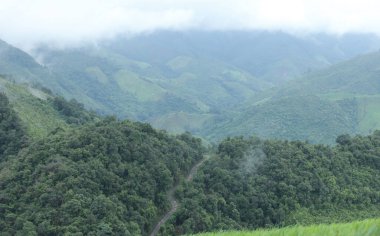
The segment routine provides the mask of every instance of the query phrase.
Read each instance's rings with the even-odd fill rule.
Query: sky
[[[0,0],[0,38],[11,44],[28,50],[41,43],[62,46],[76,45],[114,37],[118,35],[135,35],[163,30],[280,30],[292,33],[302,33],[325,32],[335,34],[341,34],[349,32],[368,32],[380,34],[380,1],[376,0]]]

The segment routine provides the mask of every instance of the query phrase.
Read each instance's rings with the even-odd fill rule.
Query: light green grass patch
[[[359,100],[359,117],[360,119],[359,124],[359,128],[361,132],[366,133],[370,133],[376,130],[380,129],[380,96],[378,97],[373,97]]]
[[[213,116],[206,114],[191,114],[184,112],[176,112],[167,114],[148,121],[156,128],[164,128],[173,133],[179,134],[186,131],[190,131],[199,129],[203,126],[205,122],[209,121]]]
[[[184,69],[188,66],[193,62],[193,59],[189,57],[183,56],[178,56],[168,62],[167,65],[170,69],[175,70],[180,70]]]
[[[99,82],[103,84],[107,84],[108,82],[108,78],[99,67],[89,67],[85,69],[86,73],[90,76],[95,79]]]
[[[371,133],[375,130],[380,129],[380,95],[378,94],[371,95],[365,94],[346,93],[342,92],[333,93],[321,94],[319,96],[324,99],[332,101],[337,101],[347,99],[356,99],[358,102],[358,110],[359,120],[358,126],[360,133],[365,134]]]
[[[109,51],[101,49],[95,51],[90,53],[92,56],[101,58],[107,60],[111,64],[120,67],[128,68],[129,67],[136,67],[140,69],[147,69],[151,67],[151,65],[145,62],[128,59],[128,58],[119,54],[113,53]]]
[[[19,116],[23,124],[26,126],[28,134],[33,138],[40,138],[45,136],[56,128],[59,127],[69,127],[64,120],[57,111],[44,100],[41,99],[30,93],[29,88],[26,84],[25,86],[19,85],[15,85],[4,80],[0,79],[1,81],[0,86],[9,98],[10,102]],[[42,94],[41,90],[39,96],[49,97],[47,94],[42,95]]]
[[[380,219],[372,219],[368,220],[360,221],[350,223],[323,225],[299,226],[283,228],[266,230],[246,231],[235,231],[223,232],[209,233],[197,234],[197,236],[376,236],[380,235]]]
[[[166,92],[166,90],[156,84],[153,83],[146,79],[145,79],[130,71],[125,70],[121,70],[116,74],[115,79],[123,91],[127,91],[133,95],[138,99],[142,101],[156,101],[160,99]]]
[[[332,101],[336,101],[346,99],[350,99],[357,98],[355,99],[372,98],[379,98],[380,100],[380,95],[378,94],[373,95],[361,94],[350,93],[342,92],[331,92],[333,93],[319,94],[318,96],[325,99]]]

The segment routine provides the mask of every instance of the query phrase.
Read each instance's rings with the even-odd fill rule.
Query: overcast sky
[[[27,49],[38,43],[52,43],[58,45],[70,45],[112,37],[119,34],[133,34],[163,29],[186,30],[190,29],[219,30],[242,29],[246,30],[255,29],[281,30],[298,33],[309,32],[325,32],[341,34],[347,32],[372,32],[380,34],[380,0],[374,0],[218,0],[0,0],[0,38],[12,44]]]

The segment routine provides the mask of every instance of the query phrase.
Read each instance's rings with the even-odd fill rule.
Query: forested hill
[[[25,128],[21,123],[20,119],[14,111],[9,103],[9,101],[5,94],[0,92],[0,162],[4,160],[6,156],[11,155],[17,154],[21,147],[27,143],[27,138]]]
[[[6,112],[11,112],[11,117],[1,120],[1,128],[6,127],[0,132],[2,142],[1,149],[14,154],[18,152],[18,156],[8,156],[7,160],[1,157],[0,168],[0,231],[2,235],[61,235],[65,234],[78,235],[146,235],[156,221],[170,206],[165,192],[176,182],[181,180],[194,164],[202,158],[203,148],[200,141],[187,134],[171,136],[162,131],[157,131],[147,124],[119,121],[114,118],[105,118],[100,121],[66,129],[59,129],[40,140],[32,142],[22,150],[13,150],[21,147],[17,142],[22,134],[3,139],[4,132],[10,130],[8,123],[17,123],[18,119],[14,112],[7,108]],[[11,127],[17,133],[18,127]]]
[[[217,155],[209,160],[201,167],[192,183],[184,184],[176,194],[182,203],[174,218],[166,226],[161,235],[176,235],[200,232],[213,232],[221,230],[242,229],[251,229],[298,224],[326,223],[347,221],[380,216],[380,130],[371,135],[351,137],[347,135],[342,135],[338,137],[336,146],[313,145],[305,142],[264,140],[257,139],[229,138],[222,141],[218,148]]]
[[[179,209],[161,230],[160,235],[175,235],[223,229],[236,229],[291,225],[297,223],[306,224],[336,221],[346,221],[372,217],[380,217],[380,180],[380,131],[366,137],[343,135],[338,137],[336,146],[313,145],[306,142],[232,138],[228,138],[221,142],[214,156],[207,160],[194,177],[192,183],[182,181],[193,165],[203,158],[204,150],[200,140],[187,133],[175,136],[153,129],[149,124],[121,121],[111,117],[56,129],[41,138],[28,138],[20,119],[2,93],[0,125],[1,130],[0,191],[0,231],[2,235],[147,235],[157,221],[170,207],[167,192],[176,183],[182,183],[175,194],[180,203]]]

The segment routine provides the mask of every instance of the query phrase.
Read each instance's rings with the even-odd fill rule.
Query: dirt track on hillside
[[[168,192],[168,198],[170,202],[171,206],[170,210],[166,213],[163,216],[158,222],[155,226],[152,231],[149,235],[152,236],[156,236],[158,232],[162,225],[164,225],[169,218],[175,213],[178,208],[179,204],[177,200],[175,198],[174,194],[177,189],[179,185],[179,183],[174,186]],[[185,181],[188,182],[192,181],[193,178],[199,168],[209,157],[208,155],[205,155],[203,159],[194,165],[188,174]]]

